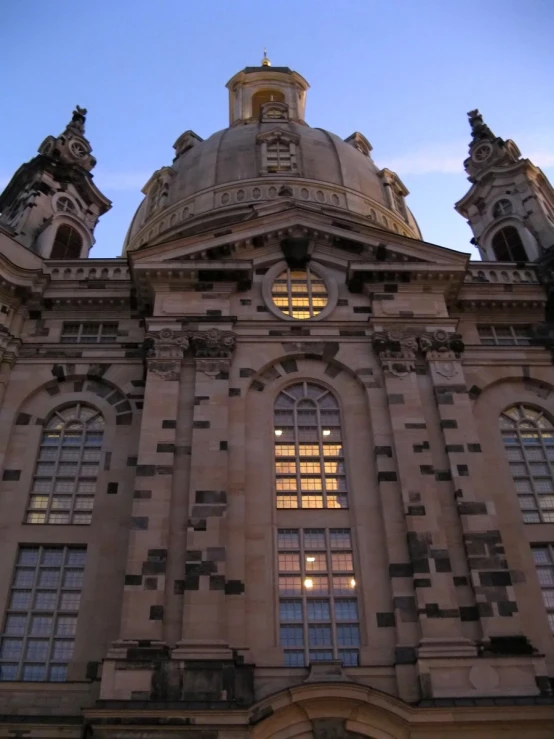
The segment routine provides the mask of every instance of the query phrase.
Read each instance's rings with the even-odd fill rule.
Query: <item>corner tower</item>
[[[100,216],[111,208],[111,203],[98,189],[93,182],[91,171],[96,163],[90,144],[85,135],[86,109],[77,106],[68,125],[58,137],[48,136],[39,147],[37,156],[19,168],[0,197],[0,227],[21,244],[45,258],[70,259],[86,257],[94,243],[94,230]]]
[[[463,163],[472,186],[468,193],[455,205],[456,210],[467,219],[474,235],[473,243],[478,247],[482,259],[489,261],[516,262],[529,262],[537,260],[545,251],[554,245],[554,190],[543,172],[528,159],[523,159],[517,145],[512,141],[496,137],[485,123],[478,109],[468,113],[472,136],[469,148],[469,156]]]

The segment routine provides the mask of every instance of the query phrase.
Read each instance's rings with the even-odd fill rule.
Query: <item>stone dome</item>
[[[305,80],[286,68],[247,68],[229,82],[231,93],[231,126],[203,140],[191,131],[185,132],[175,143],[176,155],[171,167],[164,167],[154,174],[143,190],[146,196],[135,214],[125,241],[124,251],[170,240],[174,236],[201,231],[203,222],[209,228],[229,223],[257,205],[284,197],[315,206],[339,218],[347,218],[349,213],[368,218],[379,228],[421,239],[417,223],[404,203],[404,197],[408,192],[394,173],[377,168],[370,156],[371,144],[358,132],[344,140],[323,129],[310,127],[302,119],[302,102],[296,106],[286,102],[287,96],[279,92],[285,82]],[[262,104],[256,110],[256,87],[245,104],[253,76],[249,70],[256,72],[270,92],[257,92],[262,98]],[[233,111],[233,96],[237,97],[237,85],[231,85],[241,74],[247,84],[238,85],[241,99]],[[264,96],[278,99],[263,103]]]

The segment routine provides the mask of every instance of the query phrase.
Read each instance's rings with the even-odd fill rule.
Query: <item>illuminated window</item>
[[[531,328],[527,325],[501,325],[478,325],[477,327],[481,344],[486,345],[511,346],[517,345],[520,346],[527,346],[531,344]]]
[[[284,94],[278,90],[262,90],[255,93],[252,97],[252,117],[258,119],[260,116],[262,106],[269,102],[277,102],[284,103],[285,99]]]
[[[271,294],[274,305],[284,314],[299,320],[306,320],[318,315],[324,309],[328,302],[328,293],[324,280],[308,267],[301,269],[292,269],[288,267],[275,278],[271,288]]]
[[[358,606],[352,552],[352,544],[349,529],[278,529],[278,569],[280,600],[279,604],[280,620],[280,639],[285,655],[285,665],[291,667],[303,666],[315,661],[340,659],[346,667],[359,665],[360,634]]]
[[[326,389],[310,382],[301,382],[286,388],[278,395],[274,408],[275,470],[276,499],[278,508],[347,508],[347,486],[343,453],[340,413],[336,398]]]
[[[526,405],[518,405],[505,410],[500,417],[500,427],[507,456],[525,523],[554,522],[554,488],[553,477],[554,455],[554,426],[540,411]]]
[[[51,259],[77,259],[81,257],[83,241],[80,235],[76,229],[65,224],[60,226],[57,230],[50,256]]]
[[[493,217],[498,218],[510,215],[513,211],[513,207],[511,202],[507,199],[501,199],[494,204],[493,211]]]
[[[554,632],[554,546],[550,544],[542,546],[533,546],[532,550],[540,586],[541,586],[543,598],[551,630]]]
[[[86,555],[85,548],[24,546],[20,548],[16,565],[0,643],[0,681],[65,681],[68,665],[73,652]]]
[[[512,226],[507,226],[496,233],[492,240],[492,246],[495,256],[498,261],[515,262],[527,262],[527,256],[520,236],[516,228]]]
[[[32,524],[90,524],[103,439],[104,420],[98,411],[88,406],[78,404],[55,411],[46,425],[42,435],[25,522]]]

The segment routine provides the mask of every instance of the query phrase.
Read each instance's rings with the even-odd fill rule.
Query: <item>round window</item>
[[[493,211],[493,217],[498,218],[509,215],[513,212],[513,207],[511,202],[507,199],[501,199],[494,204]]]
[[[329,299],[327,287],[324,279],[308,266],[304,268],[284,268],[275,278],[271,286],[271,298],[274,305],[284,315],[297,320],[305,320],[318,316],[328,304]]]
[[[57,198],[55,205],[57,212],[73,212],[77,209],[74,203],[69,197],[65,196],[61,196]]]

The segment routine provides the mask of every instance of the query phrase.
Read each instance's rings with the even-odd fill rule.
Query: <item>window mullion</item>
[[[307,590],[304,584],[305,578],[306,578],[304,544],[304,529],[298,529],[299,545],[300,549],[299,552],[301,580],[301,589],[302,609],[304,648],[304,657],[305,665],[308,666],[309,662],[309,642],[308,619],[308,608],[307,610],[308,597]]]
[[[300,432],[298,423],[297,404],[296,400],[293,411],[294,435],[295,457],[296,485],[297,485],[297,507],[302,509],[302,491],[300,469],[300,455],[299,446],[300,442],[299,440]]]
[[[318,432],[319,459],[320,465],[320,479],[322,491],[323,504],[323,508],[328,508],[326,480],[325,467],[325,457],[323,452],[322,431],[321,413],[320,410],[319,403],[316,403],[317,424]]]

